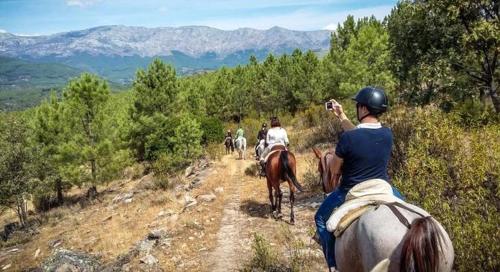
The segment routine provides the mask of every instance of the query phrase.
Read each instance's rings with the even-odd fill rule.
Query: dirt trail
[[[240,160],[232,162],[234,160],[232,157],[226,156],[223,161],[228,167],[227,171],[231,174],[229,176],[230,182],[229,187],[226,187],[226,192],[223,213],[220,228],[217,234],[217,246],[208,259],[214,262],[209,271],[232,271],[237,270],[241,257],[239,253],[241,229],[245,220],[244,216],[240,211],[240,194],[241,182],[245,166],[249,165],[249,161],[244,161]]]
[[[223,158],[220,165],[225,181],[220,180],[225,184],[223,211],[219,227],[216,236],[216,244],[205,257],[211,265],[206,266],[205,271],[239,271],[251,258],[253,253],[251,247],[254,233],[258,233],[266,238],[270,242],[273,249],[279,255],[287,257],[286,246],[283,241],[284,229],[295,239],[301,239],[305,244],[303,251],[314,261],[310,271],[316,271],[323,268],[322,256],[318,246],[314,244],[309,237],[313,225],[314,205],[320,201],[316,196],[309,194],[298,194],[295,209],[297,224],[293,226],[289,225],[289,190],[286,182],[281,185],[284,194],[282,207],[284,218],[280,220],[275,220],[269,216],[269,204],[267,188],[265,179],[246,175],[244,170],[256,162],[252,159],[242,160],[236,160],[234,155],[228,155]],[[298,177],[302,176],[306,166],[303,162],[298,171]]]

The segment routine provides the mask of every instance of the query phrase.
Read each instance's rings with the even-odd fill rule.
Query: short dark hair
[[[276,117],[272,117],[271,120],[271,127],[281,127],[281,125],[279,119]]]

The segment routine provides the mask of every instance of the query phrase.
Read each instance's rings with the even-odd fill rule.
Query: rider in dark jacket
[[[260,155],[257,150],[261,150],[261,153],[265,147],[265,142],[267,134],[267,124],[265,123],[263,123],[261,129],[262,130],[259,130],[257,137],[257,142],[255,147],[255,151],[256,157],[257,159]]]

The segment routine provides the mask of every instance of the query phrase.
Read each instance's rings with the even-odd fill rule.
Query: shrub
[[[460,119],[463,126],[468,127],[479,127],[497,122],[497,124],[500,120],[498,114],[496,114],[493,107],[489,105],[485,105],[479,101],[473,99],[469,99],[455,108],[454,112],[457,114]]]
[[[253,256],[250,262],[242,271],[276,271],[276,267],[279,261],[276,252],[273,251],[269,242],[261,235],[255,232],[252,246],[253,252]]]
[[[247,149],[251,149],[254,145],[256,143],[257,139],[256,139],[258,132],[261,128],[262,123],[264,122],[268,123],[268,128],[270,127],[269,123],[270,122],[259,119],[247,118],[243,119],[243,120],[241,124],[245,132],[245,136],[247,140]]]
[[[305,242],[293,234],[288,226],[282,225],[280,233],[282,237],[283,243],[285,245],[286,253],[288,260],[289,271],[303,271],[307,270],[312,261],[313,257],[310,253]]]
[[[223,141],[224,137],[224,124],[218,119],[214,117],[202,117],[204,118],[200,118],[200,127],[203,132],[202,139],[202,144],[206,146],[207,145],[211,143],[219,143]]]
[[[156,189],[166,190],[172,187],[172,183],[170,181],[168,176],[164,174],[158,174],[160,175],[155,175],[153,182],[155,190]]]
[[[296,142],[295,143],[291,140],[292,144],[297,146],[298,150],[301,151],[307,150],[316,145],[326,143],[333,144],[337,142],[342,130],[339,121],[329,112],[318,106],[298,114],[295,118],[294,125],[299,131],[299,133],[294,133],[293,138]]]
[[[393,159],[390,166],[395,185],[400,189],[410,202],[415,203],[430,212],[444,227],[450,235],[455,249],[455,268],[460,271],[497,271],[500,265],[500,236],[498,229],[500,222],[500,194],[499,190],[500,148],[500,127],[499,123],[477,128],[465,129],[460,122],[460,117],[453,114],[445,114],[435,107],[429,107],[412,109],[401,107],[393,110],[384,118],[393,131],[395,138]]]
[[[312,159],[307,159],[305,163],[306,165],[306,171],[303,175],[301,179],[301,182],[302,180],[304,186],[309,190],[318,191],[318,192],[322,191],[321,179],[320,178],[317,166],[318,166],[318,161],[315,157]]]
[[[155,176],[159,176],[163,175],[167,176],[188,166],[190,162],[187,158],[174,154],[164,153],[159,156],[157,160],[152,163],[152,169],[155,174]]]
[[[205,153],[209,160],[220,160],[222,157],[225,151],[224,152],[225,148],[221,143],[210,143],[212,144],[208,144],[205,148]]]
[[[245,169],[244,174],[245,172],[245,175],[254,177],[258,175],[260,170],[260,167],[255,163],[253,163]]]

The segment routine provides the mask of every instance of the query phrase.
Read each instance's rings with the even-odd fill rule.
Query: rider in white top
[[[260,163],[262,167],[261,175],[265,175],[265,159],[270,152],[274,146],[279,145],[288,146],[289,140],[285,129],[281,127],[281,125],[277,117],[273,117],[271,120],[271,129],[268,130],[266,138],[266,147],[262,153],[260,159]]]
[[[266,139],[266,143],[268,144],[267,148],[270,150],[276,145],[282,145],[286,146],[290,143],[289,142],[287,135],[286,130],[280,127],[274,127],[270,129],[269,128]]]

